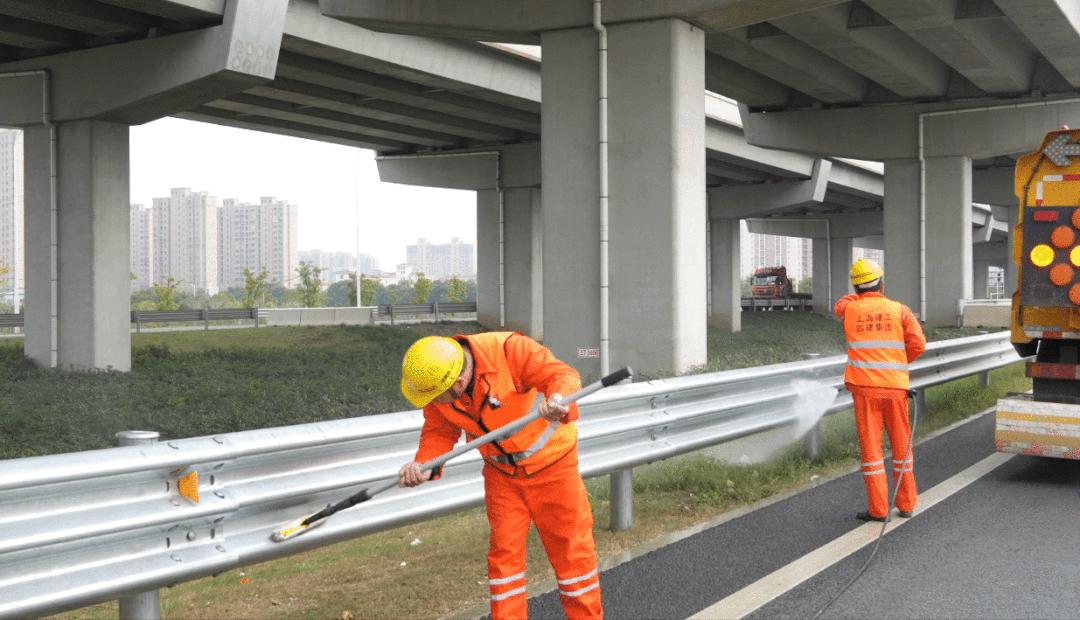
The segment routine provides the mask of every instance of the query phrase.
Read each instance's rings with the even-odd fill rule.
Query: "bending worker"
[[[492,618],[527,618],[526,571],[526,543],[530,522],[534,522],[556,575],[562,604],[568,618],[601,618],[602,608],[596,555],[592,531],[592,512],[578,466],[576,421],[578,414],[576,404],[564,408],[557,400],[582,388],[577,371],[555,358],[548,349],[521,333],[500,332],[448,337],[429,336],[416,341],[404,355],[401,388],[408,401],[423,409],[424,421],[415,460],[403,466],[399,473],[403,485],[412,487],[439,476],[441,472],[421,471],[420,465],[452,449],[463,430],[470,440],[526,415],[540,392],[545,399],[540,406],[541,417],[508,438],[479,447],[484,460],[485,501],[491,530],[488,563]]]
[[[868,511],[855,515],[861,520],[886,521],[889,506],[885,465],[881,440],[883,423],[887,430],[892,450],[893,483],[899,485],[896,506],[901,517],[910,517],[916,505],[917,495],[912,456],[908,445],[911,434],[908,415],[909,364],[924,352],[926,341],[918,320],[907,306],[885,297],[883,293],[884,270],[873,260],[859,259],[851,269],[851,281],[856,293],[843,296],[835,305],[835,313],[842,320],[846,334],[848,359],[844,383],[853,396],[862,462],[862,471],[868,498]]]

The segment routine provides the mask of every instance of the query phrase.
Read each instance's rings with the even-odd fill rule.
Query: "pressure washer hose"
[[[865,572],[875,557],[886,530],[888,524],[891,520],[893,510],[902,478],[903,470],[901,475],[896,481],[889,505],[889,509],[880,531],[876,539],[870,555],[860,569],[850,581],[813,616],[812,620],[818,620],[826,610],[834,604]],[[911,408],[912,414],[912,419],[907,452],[903,460],[912,459],[913,449],[913,440],[918,418],[917,400]],[[909,394],[914,401],[916,398],[916,390],[910,390]]]

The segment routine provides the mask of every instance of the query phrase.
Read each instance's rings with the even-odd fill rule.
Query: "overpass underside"
[[[681,371],[705,363],[706,324],[739,330],[739,228],[814,239],[814,307],[823,314],[844,291],[853,246],[884,249],[890,292],[934,325],[954,323],[957,300],[974,296],[989,263],[1006,267],[1014,209],[1010,158],[1035,146],[1045,130],[1080,119],[1073,97],[1080,86],[1080,17],[1071,3],[1055,0],[1013,0],[938,2],[881,0],[605,2],[607,175],[600,174],[601,74],[592,3],[585,0],[407,0],[395,1],[173,0],[152,6],[136,0],[60,0],[44,8],[24,1],[0,4],[0,125],[26,127],[27,354],[39,363],[70,368],[129,368],[127,126],[170,115],[375,149],[384,181],[477,190],[480,320],[534,334],[583,371],[597,373],[602,333],[601,289],[607,290],[609,362],[653,372]],[[488,47],[475,41],[539,42],[543,63]],[[741,101],[739,110],[705,94],[707,89]],[[601,226],[600,195],[608,198],[609,220]],[[842,158],[881,161],[877,168]]]

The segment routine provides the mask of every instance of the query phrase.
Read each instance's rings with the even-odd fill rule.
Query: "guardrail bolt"
[[[151,590],[119,598],[119,620],[161,620],[160,590]],[[156,443],[160,437],[159,432],[151,431],[129,430],[116,433],[117,444],[121,446],[144,445]],[[182,560],[179,556],[172,554],[171,558],[178,562]],[[174,502],[177,506],[179,502]]]

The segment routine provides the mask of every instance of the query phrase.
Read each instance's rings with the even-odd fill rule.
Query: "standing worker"
[[[883,424],[887,431],[892,448],[893,482],[900,485],[895,504],[901,517],[910,517],[916,505],[917,493],[913,470],[913,457],[909,455],[910,425],[908,415],[909,365],[925,351],[926,341],[918,320],[907,306],[885,297],[883,293],[884,270],[872,259],[859,259],[849,273],[856,293],[843,296],[835,305],[835,313],[843,322],[847,343],[848,362],[845,373],[845,385],[853,395],[856,424],[859,436],[863,475],[868,497],[868,511],[856,513],[857,518],[867,521],[886,521],[889,509],[886,474],[881,440]]]
[[[479,447],[484,460],[485,501],[491,530],[488,563],[492,618],[527,618],[526,571],[526,543],[530,522],[534,522],[556,575],[561,602],[568,619],[603,617],[591,508],[578,467],[576,404],[565,407],[558,403],[562,396],[581,389],[579,373],[537,342],[521,333],[494,332],[450,337],[428,336],[416,341],[404,355],[400,390],[413,405],[423,408],[424,420],[416,459],[400,468],[401,485],[412,487],[440,476],[441,471],[421,471],[421,464],[451,450],[463,431],[470,440],[525,416],[538,396],[544,399],[539,406],[541,417],[507,438]]]

